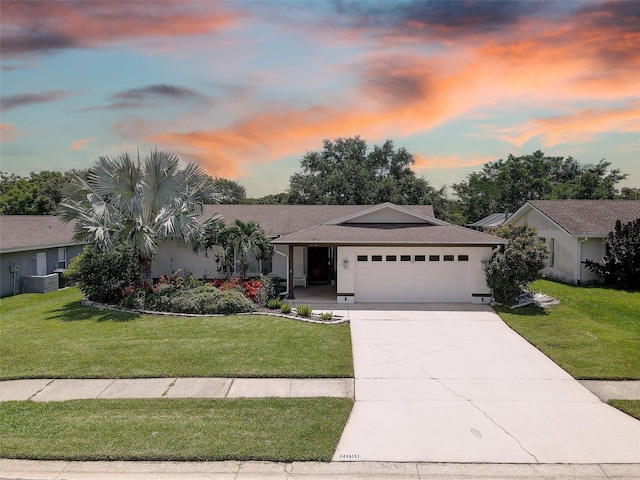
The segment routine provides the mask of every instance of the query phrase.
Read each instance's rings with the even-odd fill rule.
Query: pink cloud
[[[93,137],[88,139],[82,139],[74,140],[72,144],[69,148],[69,150],[73,151],[82,150],[86,147],[86,145],[94,141]]]
[[[5,143],[11,142],[17,139],[26,135],[25,133],[19,130],[12,125],[8,124],[0,124],[0,142]]]

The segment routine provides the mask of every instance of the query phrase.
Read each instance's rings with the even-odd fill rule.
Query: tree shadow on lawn
[[[106,322],[127,322],[135,320],[140,317],[140,314],[134,313],[105,310],[82,305],[80,302],[75,301],[65,304],[60,308],[52,311],[46,318],[52,320],[59,320],[67,322],[83,321]]]

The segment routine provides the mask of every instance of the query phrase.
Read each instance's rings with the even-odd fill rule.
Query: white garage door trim
[[[355,302],[470,302],[472,294],[471,252],[467,249],[459,248],[447,248],[397,249],[385,247],[357,250],[355,258]]]

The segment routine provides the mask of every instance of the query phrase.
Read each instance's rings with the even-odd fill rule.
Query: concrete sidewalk
[[[375,462],[347,463],[294,462],[290,463],[254,462],[95,462],[33,461],[0,459],[0,478],[20,480],[121,480],[201,480],[205,479],[228,480],[326,480],[330,479],[351,480],[379,479],[404,480],[422,480],[427,478],[435,480],[473,479],[480,480],[638,480],[640,476],[640,465],[612,464],[571,465],[553,464],[546,465],[492,464],[392,463]]]
[[[350,378],[315,378],[311,379],[271,378],[151,378],[147,379],[51,379],[13,380],[0,382],[0,401],[23,400],[44,401],[60,401],[76,399],[139,398],[249,398],[272,397],[297,398],[306,397],[354,397],[354,380]]]

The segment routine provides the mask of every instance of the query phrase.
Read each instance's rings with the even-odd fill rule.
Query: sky
[[[488,162],[541,150],[551,156],[571,156],[582,164],[594,164],[604,159],[630,176],[620,185],[640,188],[640,4],[633,1],[427,1],[186,1],[57,1],[1,0],[0,170],[24,176],[32,171],[88,169],[101,155],[144,154],[156,148],[179,155],[186,162],[196,162],[212,175],[237,180],[252,198],[285,191],[305,152],[322,150],[323,140],[359,136],[372,147],[389,139],[415,156],[414,170],[437,188],[461,181]]]

